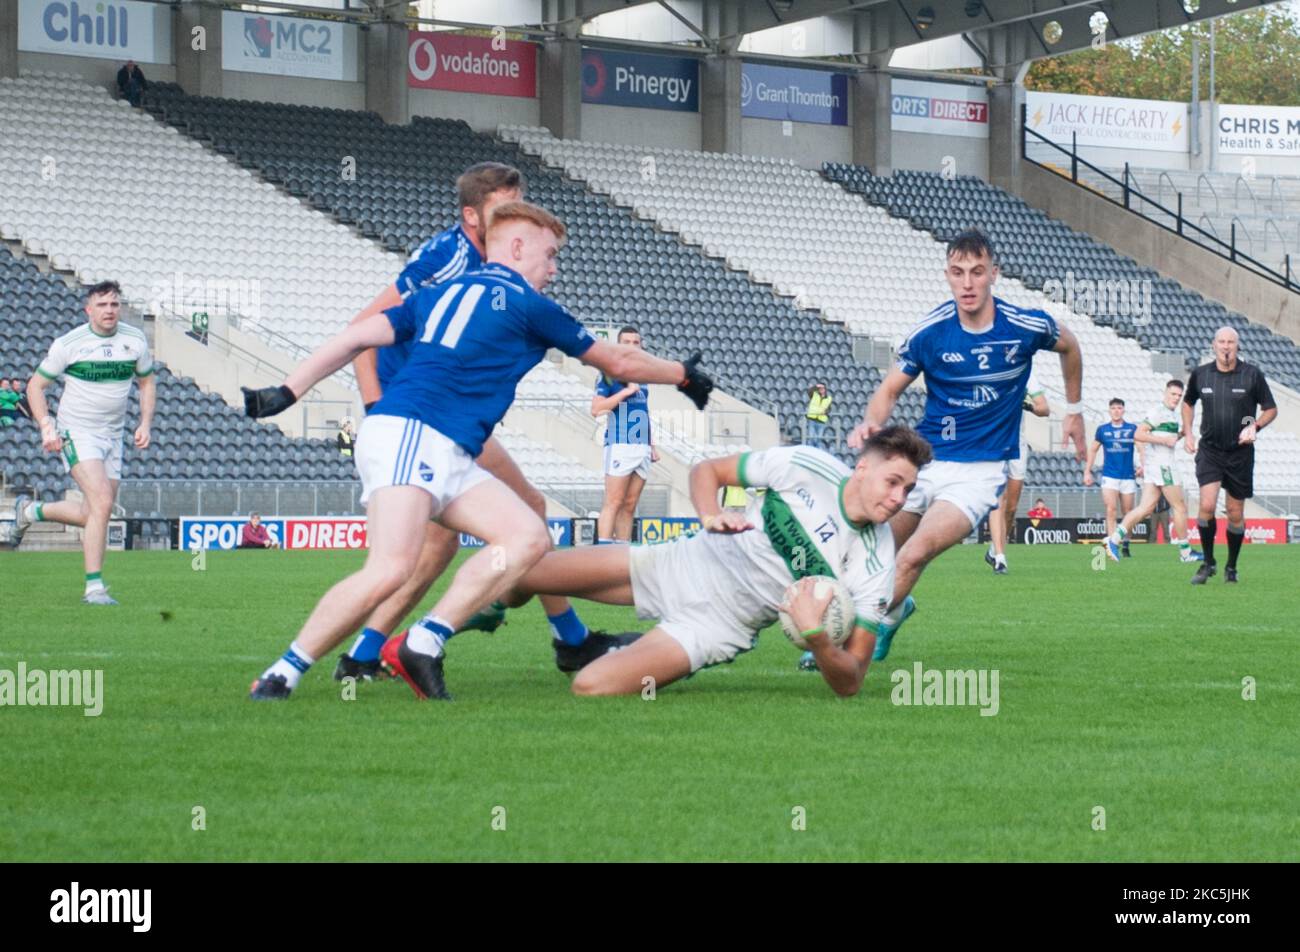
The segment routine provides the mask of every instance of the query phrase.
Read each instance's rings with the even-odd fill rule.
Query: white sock
[[[1002,564],[1006,564],[1006,559],[1005,554],[999,553],[994,556],[996,563]]]
[[[274,675],[280,675],[284,677],[288,687],[292,689],[296,688],[305,670],[291,662],[287,656],[291,654],[296,655],[299,661],[309,668],[316,660],[303,650],[295,639],[287,652],[262,674],[262,679]]]
[[[39,504],[34,501],[33,502],[29,502],[24,510],[24,518],[34,522],[38,520],[37,508]]]
[[[442,655],[445,638],[428,626],[423,621],[413,624],[409,630],[406,642],[410,650],[437,658]],[[434,618],[430,620],[447,628],[451,627],[440,619]]]
[[[91,594],[92,592],[103,591],[106,587],[101,577],[94,579],[90,579],[85,581],[85,594]]]

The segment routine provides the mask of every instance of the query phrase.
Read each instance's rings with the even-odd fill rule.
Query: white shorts
[[[78,462],[95,459],[103,461],[107,477],[113,480],[121,480],[122,463],[123,431],[119,430],[111,434],[57,427],[63,444],[60,456],[66,472],[70,472]]]
[[[1121,479],[1103,476],[1101,482],[1101,489],[1115,490],[1123,494],[1136,494],[1137,488],[1137,484],[1135,480],[1131,478],[1127,479]]]
[[[1144,467],[1142,483],[1162,487],[1175,487],[1179,485],[1177,467],[1173,464]]]
[[[639,475],[644,480],[648,480],[651,472],[651,463],[652,447],[646,444],[607,444],[604,449],[604,472],[606,476],[622,477],[634,474]]]
[[[1027,444],[1022,442],[1019,448],[1019,459],[1006,460],[1006,474],[1008,479],[1014,479],[1023,482],[1025,479],[1027,468],[1027,460],[1029,453],[1029,448]]]
[[[972,528],[979,525],[991,510],[997,506],[1007,478],[1005,461],[963,462],[935,460],[920,469],[916,485],[906,501],[904,511],[923,514],[936,501],[945,501],[959,508],[971,523]]]
[[[735,604],[737,598],[745,602],[744,593],[734,593],[731,599],[722,600],[708,583],[718,572],[716,561],[706,549],[702,535],[657,544],[632,546],[629,555],[630,577],[637,616],[643,619],[658,619],[658,627],[679,643],[688,655],[692,673],[709,666],[729,661],[755,646],[759,631],[772,622],[772,612],[761,604]]]
[[[425,489],[434,499],[434,517],[455,499],[473,487],[495,477],[478,466],[473,458],[446,436],[417,420],[387,415],[372,415],[365,418],[359,431],[355,448],[355,463],[364,488],[360,500],[364,505],[375,490],[391,486],[410,485]]]

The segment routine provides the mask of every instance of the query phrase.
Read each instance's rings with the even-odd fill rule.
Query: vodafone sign
[[[408,87],[530,98],[536,97],[538,47],[535,43],[435,32],[410,32],[408,36]]]

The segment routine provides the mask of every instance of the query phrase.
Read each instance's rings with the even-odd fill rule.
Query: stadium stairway
[[[801,311],[766,287],[710,258],[536,161],[512,145],[474,132],[462,121],[416,117],[408,126],[384,126],[373,114],[190,96],[173,84],[154,84],[145,106],[173,127],[205,141],[317,207],[393,248],[405,250],[454,221],[453,178],[475,161],[494,160],[517,164],[529,180],[529,196],[558,214],[570,228],[570,239],[562,254],[560,274],[548,292],[588,324],[597,327],[639,326],[651,351],[680,359],[699,349],[726,394],[781,420],[786,432],[796,431],[803,416],[808,385],[822,377],[835,381],[836,402],[831,421],[845,430],[855,422],[880,377],[879,372],[853,360],[850,338],[815,315]],[[354,181],[342,180],[338,171],[344,155],[354,157],[358,174]],[[915,420],[921,405],[920,396],[907,395],[903,413]]]

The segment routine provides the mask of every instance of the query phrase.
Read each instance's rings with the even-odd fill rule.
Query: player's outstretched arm
[[[713,388],[713,380],[697,368],[701,358],[698,354],[684,362],[670,361],[656,357],[639,348],[627,345],[611,344],[605,341],[597,341],[579,357],[582,362],[601,370],[613,379],[642,383],[673,384],[689,396],[699,409],[703,409]]]
[[[722,511],[719,502],[719,491],[726,486],[741,485],[739,470],[740,454],[735,454],[725,457],[702,460],[694,465],[690,471],[689,482],[691,499],[705,531],[727,534],[745,531],[754,528],[742,513]]]
[[[382,397],[382,389],[379,382],[377,368],[378,356],[374,348],[368,348],[357,355],[353,362],[353,368],[363,405],[368,408]],[[402,297],[394,285],[390,284],[379,294],[349,322],[349,328],[389,308],[402,304]]]
[[[865,412],[864,421],[850,432],[847,438],[848,447],[859,451],[865,441],[886,425],[901,395],[916,378],[895,367],[886,376],[871,398]]]
[[[255,390],[243,387],[246,415],[257,418],[276,415],[291,406],[321,380],[340,369],[364,349],[391,344],[395,339],[393,327],[386,315],[379,314],[351,326],[322,345],[300,364],[286,379],[283,385]]]
[[[1086,440],[1082,412],[1082,385],[1083,365],[1081,349],[1076,336],[1066,327],[1060,324],[1057,341],[1052,349],[1059,354],[1067,401],[1066,411],[1062,421],[1063,435],[1063,448],[1073,443],[1077,462],[1084,458]]]

